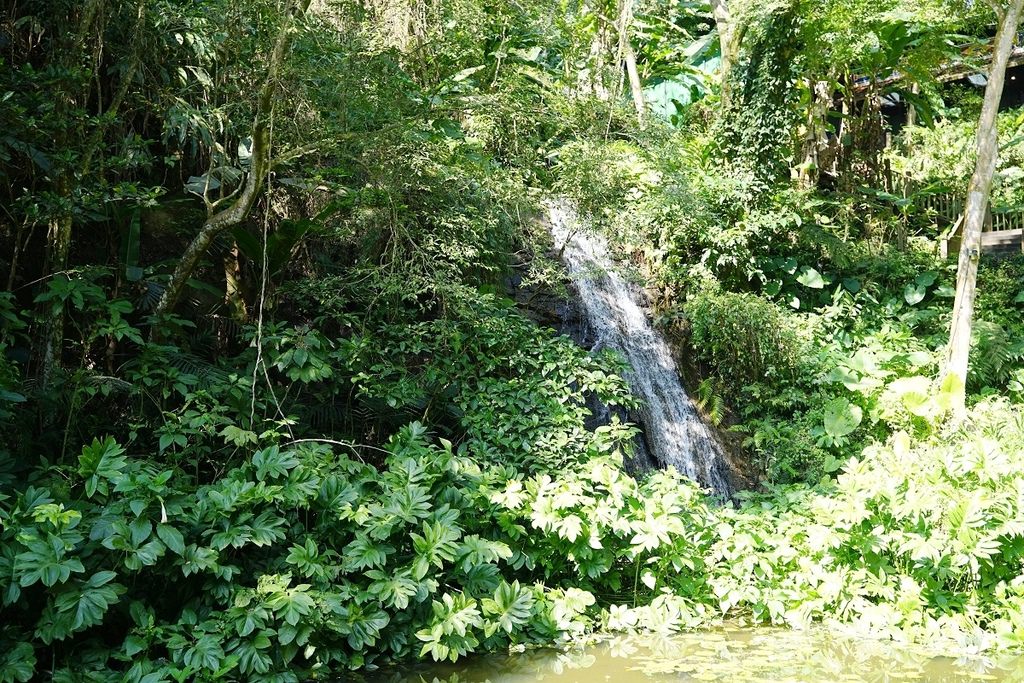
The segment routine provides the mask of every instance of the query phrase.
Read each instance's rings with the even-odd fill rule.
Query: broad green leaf
[[[908,411],[915,415],[925,417],[931,414],[932,410],[931,402],[932,382],[929,378],[921,376],[899,378],[888,385],[887,391],[897,397]]]
[[[176,529],[168,524],[157,524],[156,531],[158,537],[171,551],[178,555],[183,555],[185,551],[185,545],[183,535]]]
[[[93,439],[92,443],[83,447],[79,460],[79,474],[85,478],[85,488],[87,497],[91,497],[98,492],[105,495],[108,493],[108,482],[115,480],[127,466],[127,460],[123,455],[125,451],[116,442],[113,437],[107,436],[102,442],[97,438]]]
[[[913,284],[908,284],[904,289],[904,299],[909,305],[913,306],[921,302],[926,297],[926,288],[922,286]]]
[[[510,584],[502,582],[495,591],[493,598],[485,598],[480,602],[484,615],[496,622],[498,628],[508,633],[512,633],[515,628],[526,624],[529,620],[534,602],[534,597],[530,590],[522,588],[517,580]]]
[[[218,670],[224,655],[219,638],[213,635],[203,635],[184,654],[184,661],[186,665],[198,670],[203,669],[214,671]]]
[[[797,281],[807,287],[814,289],[820,289],[824,288],[825,284],[823,277],[817,270],[812,267],[806,267],[798,277]]]
[[[843,437],[853,432],[860,424],[863,418],[863,410],[858,406],[842,398],[835,398],[826,405],[824,416],[824,428],[827,434],[834,438]]]

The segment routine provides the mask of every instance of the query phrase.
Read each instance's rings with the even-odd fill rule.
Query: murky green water
[[[378,673],[366,679],[374,683],[522,683],[540,681],[547,683],[597,683],[601,682],[644,683],[715,681],[726,683],[884,682],[909,681],[944,683],[979,681],[1024,682],[1024,657],[992,655],[960,658],[934,657],[928,653],[889,642],[841,638],[821,631],[799,632],[777,629],[734,629],[670,636],[624,636],[605,639],[591,646],[564,651],[542,650],[509,655],[481,657],[454,664],[428,665]]]

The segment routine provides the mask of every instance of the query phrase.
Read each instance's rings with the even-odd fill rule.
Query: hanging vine
[[[731,96],[724,109],[719,122],[718,138],[721,155],[747,167],[759,180],[768,181],[778,179],[786,174],[790,166],[794,148],[793,132],[799,119],[797,90],[794,86],[799,70],[799,46],[798,15],[795,1],[769,6],[763,16],[752,22],[745,38],[745,53],[727,76]]]

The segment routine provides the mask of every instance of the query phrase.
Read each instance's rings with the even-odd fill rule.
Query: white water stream
[[[617,269],[602,237],[582,229],[573,211],[562,202],[549,205],[549,226],[566,267],[575,284],[586,321],[586,343],[593,343],[594,348],[609,348],[619,353],[630,366],[624,376],[633,391],[644,403],[639,411],[639,419],[650,453],[661,467],[672,467],[718,493],[728,495],[730,488],[724,475],[725,468],[721,444],[696,410],[681,384],[678,369],[666,340],[651,324],[646,313],[644,296],[638,287],[631,285]]]

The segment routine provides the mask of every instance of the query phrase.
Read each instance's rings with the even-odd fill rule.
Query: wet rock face
[[[573,339],[576,343],[592,352],[600,351],[603,347],[601,338],[588,318],[579,293],[578,287],[574,284],[572,295],[560,303],[556,309],[560,317],[557,329],[561,333]],[[618,406],[606,406],[595,396],[591,395],[586,406],[592,413],[585,426],[592,430],[611,422],[613,416],[617,416],[620,421],[635,424],[641,424],[642,416]],[[625,463],[626,468],[632,475],[651,471],[658,468],[658,464],[651,455],[651,450],[646,440],[646,433],[642,432],[633,439],[632,452]]]
[[[520,311],[539,325],[550,328],[570,338],[582,347],[592,352],[600,350],[599,341],[588,321],[577,290],[573,286],[567,297],[545,289],[523,286],[520,277],[514,277],[507,284]],[[598,399],[596,395],[589,394],[586,405],[591,414],[584,425],[589,431],[610,423],[614,414],[620,421],[640,425],[641,416],[617,406],[607,406]],[[633,440],[632,453],[624,463],[627,471],[634,475],[658,469],[659,465],[652,457],[644,433],[640,433]]]

